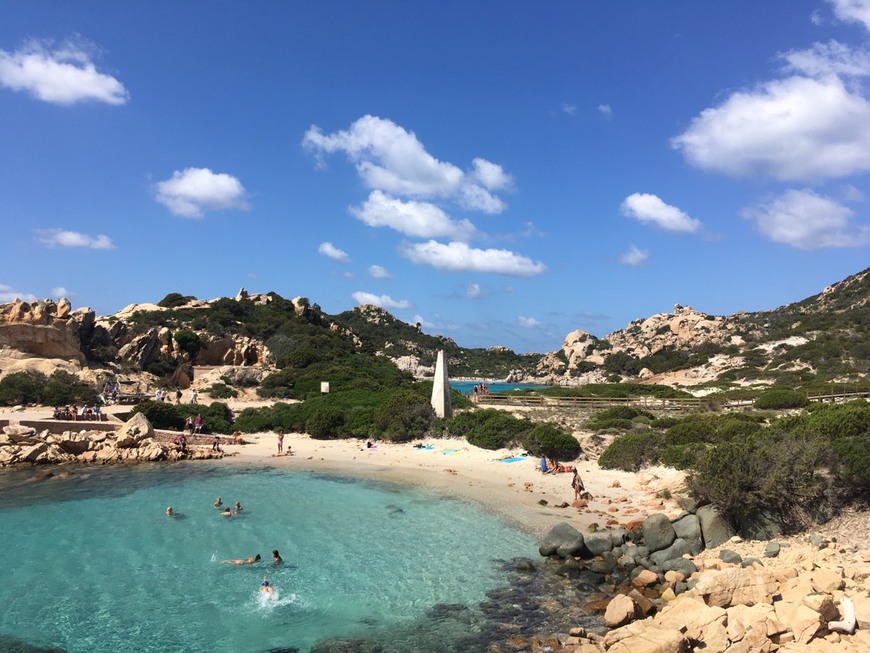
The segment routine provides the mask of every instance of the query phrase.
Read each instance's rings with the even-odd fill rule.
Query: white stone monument
[[[444,350],[439,350],[437,355],[431,400],[431,404],[437,417],[442,418],[447,418],[452,417],[453,413],[451,399],[448,373]]]

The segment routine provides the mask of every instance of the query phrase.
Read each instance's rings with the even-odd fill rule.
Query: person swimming
[[[222,512],[220,514],[225,517],[230,517],[233,515],[229,506],[226,506]]]
[[[216,508],[220,508],[223,504],[222,499],[220,496],[218,496],[214,504],[215,509]]]
[[[223,561],[224,564],[233,564],[238,565],[253,564],[261,561],[261,557],[258,553],[254,557],[250,557],[242,559],[232,559]]]
[[[273,589],[266,576],[264,576],[261,584],[260,585],[260,591],[269,594],[273,593]]]
[[[277,549],[272,551],[273,559],[272,561],[274,565],[281,564],[283,561]]]
[[[170,517],[174,516],[174,512],[172,507],[170,506],[166,508],[165,514]]]
[[[235,503],[235,512],[238,513],[244,510],[243,509],[243,508],[239,501],[237,500]]]

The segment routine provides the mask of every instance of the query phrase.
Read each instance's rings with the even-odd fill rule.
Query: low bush
[[[582,448],[576,438],[572,435],[551,424],[545,423],[535,425],[523,438],[522,442],[525,449],[531,453],[563,461],[575,460],[582,452]]]
[[[237,391],[224,383],[216,383],[206,390],[206,394],[213,399],[226,399],[238,397],[238,391]]]
[[[765,391],[755,399],[754,406],[759,409],[770,409],[775,410],[782,409],[799,408],[807,406],[810,403],[805,394],[786,387],[774,387]]]
[[[184,427],[184,422],[185,418],[179,408],[181,408],[169,403],[154,401],[149,400],[138,404],[132,409],[131,413],[142,413],[148,420],[155,429],[180,430]]]
[[[601,467],[607,469],[616,469],[635,472],[658,461],[659,454],[662,447],[662,437],[658,432],[650,431],[643,433],[627,433],[615,439],[599,458],[598,462]]]

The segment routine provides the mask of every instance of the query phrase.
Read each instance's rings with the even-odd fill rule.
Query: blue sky
[[[602,337],[638,318],[672,310],[677,303],[716,315],[771,309],[809,296],[870,265],[870,0],[787,0],[567,2],[463,1],[415,2],[11,2],[0,6],[0,218],[5,244],[0,270],[0,301],[61,297],[108,315],[131,303],[155,302],[172,291],[207,299],[248,291],[307,297],[332,314],[369,302],[468,347],[507,346],[519,352],[556,351],[567,333],[580,328]]]

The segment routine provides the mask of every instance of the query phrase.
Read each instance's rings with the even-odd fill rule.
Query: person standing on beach
[[[585,489],[582,479],[579,474],[578,468],[575,465],[571,485],[574,490],[575,496],[575,500],[580,500]]]
[[[284,434],[283,430],[279,430],[277,434],[277,449],[279,455],[283,453],[283,446]]]

